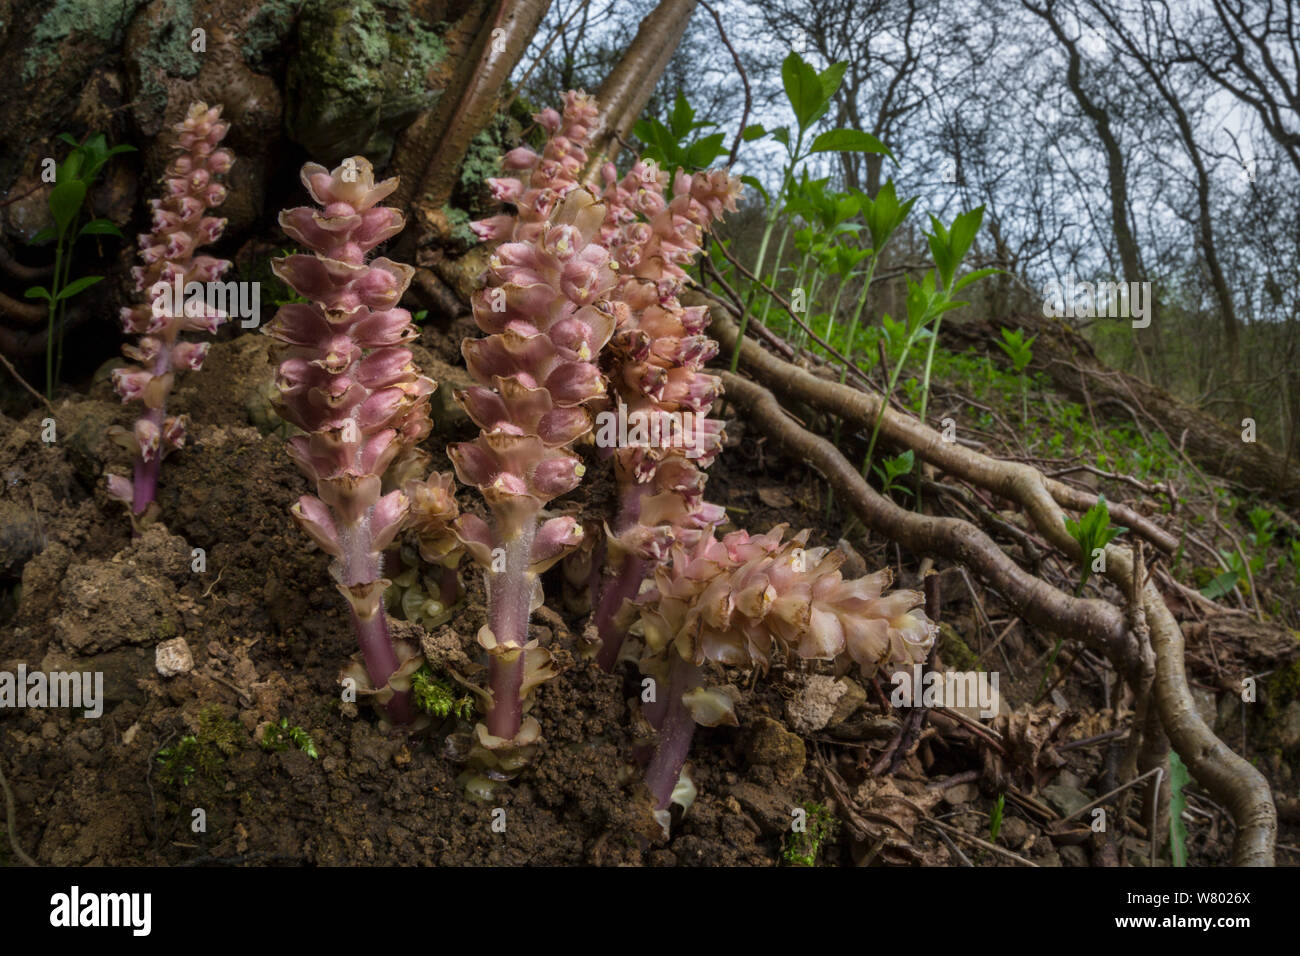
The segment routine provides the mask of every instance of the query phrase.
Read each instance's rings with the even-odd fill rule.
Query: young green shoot
[[[48,329],[46,347],[46,398],[52,398],[55,384],[61,372],[64,321],[67,300],[102,280],[104,276],[86,276],[70,281],[74,246],[79,238],[89,235],[107,235],[124,238],[113,222],[103,218],[93,218],[81,225],[82,213],[88,191],[109,159],[115,155],[136,150],[128,145],[107,146],[105,134],[95,133],[80,144],[66,132],[57,137],[73,149],[55,171],[55,179],[47,200],[54,224],[38,232],[30,241],[35,244],[55,240],[55,261],[51,288],[33,286],[24,291],[25,297],[46,300],[48,307]]]
[[[1104,495],[1099,495],[1098,500],[1079,520],[1067,518],[1065,522],[1066,529],[1080,547],[1080,580],[1075,590],[1075,597],[1081,597],[1094,568],[1101,571],[1104,567],[1104,554],[1106,546],[1117,536],[1128,530],[1123,527],[1111,525],[1108,509]],[[1043,694],[1047,679],[1063,644],[1064,637],[1058,637],[1049,658],[1035,695],[1036,700]]]
[[[1001,332],[1002,340],[996,343],[1012,362],[1013,369],[1020,378],[1020,383],[1022,406],[1022,427],[1027,428],[1027,379],[1023,372],[1033,357],[1032,346],[1036,336],[1025,339],[1022,330],[1003,328]]]

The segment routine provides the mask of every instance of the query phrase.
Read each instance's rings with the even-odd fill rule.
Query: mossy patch
[[[286,85],[286,124],[291,137],[319,159],[332,163],[348,155],[361,154],[379,163],[385,162],[393,149],[396,133],[421,111],[432,107],[438,97],[426,80],[431,69],[446,56],[446,48],[440,36],[411,13],[408,0],[306,0],[298,20],[298,49],[290,63]]]
[[[185,735],[173,745],[161,749],[156,756],[159,765],[158,778],[165,786],[188,787],[197,780],[206,785],[213,786],[221,784],[226,758],[236,753],[248,737],[237,721],[226,718],[218,704],[206,706],[199,714],[199,727],[197,733]]]
[[[264,68],[271,52],[281,48],[291,32],[306,0],[264,0],[242,34],[241,53],[248,64],[255,68]]]
[[[788,865],[798,867],[815,867],[824,842],[833,838],[838,829],[838,821],[827,807],[817,803],[808,802],[801,805],[805,815],[801,823],[801,829],[794,829],[788,834],[783,854],[783,858]]]
[[[37,24],[25,46],[27,50],[22,69],[23,82],[32,82],[43,68],[58,61],[61,45],[70,37],[86,41],[105,50],[114,49],[121,43],[126,27],[137,9],[145,0],[120,0],[116,2],[101,0],[55,0]]]
[[[979,658],[948,623],[940,622],[940,635],[939,654],[947,667],[954,670],[963,671],[978,671],[983,669],[979,666]]]
[[[145,39],[142,45],[132,53],[132,58],[137,66],[140,86],[139,98],[159,113],[167,106],[168,93],[166,83],[166,77],[189,79],[199,75],[202,54],[192,50],[192,31],[196,28],[208,29],[208,24],[196,22],[192,0],[165,0],[149,29],[143,33]]]

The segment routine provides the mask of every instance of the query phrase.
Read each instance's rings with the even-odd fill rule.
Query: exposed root
[[[3,793],[5,808],[7,834],[10,846],[14,854],[20,862],[27,866],[34,867],[39,866],[21,847],[17,838],[15,821],[16,811],[13,795],[3,772],[4,767],[0,766],[0,789]]]
[[[986,535],[965,521],[907,512],[875,492],[833,444],[799,426],[785,412],[770,391],[738,375],[725,374],[726,393],[758,428],[790,453],[814,464],[863,523],[919,554],[935,553],[969,565],[1029,622],[1102,649],[1140,695],[1144,650],[1118,608],[1105,601],[1073,598],[1021,569]],[[1105,575],[1126,594],[1139,593],[1155,659],[1153,689],[1159,724],[1194,776],[1213,795],[1228,805],[1237,824],[1233,861],[1239,865],[1272,865],[1277,817],[1268,784],[1260,772],[1218,740],[1200,718],[1187,686],[1182,633],[1152,581],[1136,579],[1131,549],[1108,545]],[[1090,507],[1089,495],[1055,483],[1030,466],[991,459],[950,441],[917,420],[883,407],[879,397],[820,379],[765,352],[755,343],[746,341],[741,358],[756,377],[779,388],[784,393],[869,429],[881,415],[881,433],[895,443],[912,449],[920,459],[1023,506],[1040,534],[1052,545],[1076,561],[1081,558],[1078,545],[1066,530],[1061,502],[1078,509]],[[1173,545],[1173,537],[1130,509],[1112,505],[1111,513],[1161,549]],[[712,331],[726,353],[736,340],[736,325],[714,308]],[[1145,747],[1160,746],[1149,739]]]

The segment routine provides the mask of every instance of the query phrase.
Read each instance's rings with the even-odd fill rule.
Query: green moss
[[[815,867],[823,843],[834,836],[838,828],[838,822],[829,809],[818,803],[809,802],[801,805],[806,814],[805,828],[803,832],[792,831],[787,837],[783,857],[788,865],[799,867]]]
[[[155,640],[159,642],[172,639],[177,636],[178,630],[178,621],[175,617],[165,613],[152,635]]]
[[[246,62],[255,67],[264,67],[268,53],[281,48],[291,31],[306,0],[264,0],[242,34],[241,52]]]
[[[979,658],[949,624],[940,622],[940,638],[939,653],[946,665],[953,670],[964,671],[974,671],[983,670],[978,666]]]
[[[210,24],[196,21],[192,0],[165,0],[151,28],[145,32],[146,43],[133,54],[139,70],[140,100],[160,112],[167,106],[166,77],[192,78],[200,72],[202,54],[192,51],[192,30],[198,28],[209,29]]]
[[[246,738],[241,725],[225,717],[219,705],[213,704],[203,709],[199,716],[199,728],[197,733],[183,736],[177,743],[159,751],[155,759],[159,762],[158,778],[164,785],[187,787],[197,779],[207,786],[221,786],[225,759],[237,751]]]
[[[450,236],[454,242],[466,248],[477,243],[478,239],[468,224],[475,218],[471,214],[462,209],[449,205],[445,205],[442,210],[450,226]]]
[[[43,68],[58,60],[60,45],[70,37],[93,40],[95,45],[109,50],[120,44],[127,25],[144,0],[118,0],[114,3],[103,0],[54,0],[36,26],[25,45],[26,54],[23,63],[22,74],[24,82],[31,82]]]
[[[357,152],[379,162],[385,161],[394,144],[396,132],[422,110],[430,108],[438,98],[425,79],[432,68],[446,56],[446,48],[439,35],[410,13],[409,0],[306,0],[298,22],[298,50],[290,63],[286,85],[286,122],[291,136],[318,158],[332,162]]]
[[[433,716],[444,719],[453,715],[469,721],[474,711],[473,699],[467,695],[457,696],[450,681],[439,680],[426,663],[412,676],[412,691],[416,704],[420,709]]]
[[[260,743],[262,748],[269,752],[284,752],[292,744],[305,753],[312,760],[318,759],[318,752],[310,735],[298,725],[290,725],[287,718],[281,718],[278,724],[268,723]]]

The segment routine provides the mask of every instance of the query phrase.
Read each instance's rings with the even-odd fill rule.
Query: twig
[[[1138,776],[1062,818],[1059,822],[1060,826],[1064,824],[1093,808],[1100,805],[1112,797],[1134,786],[1148,777],[1163,773],[1163,768],[1157,767]]]
[[[770,286],[760,280],[749,270],[731,255],[730,251],[721,243],[717,243],[718,247],[724,256],[745,276],[757,284],[781,306],[791,317],[813,340],[869,386],[875,388],[874,384],[868,375],[862,369],[817,335],[798,315],[791,305]]]
[[[3,772],[3,766],[0,764],[0,788],[3,792],[5,806],[7,831],[9,843],[15,856],[25,865],[31,867],[39,866],[22,848],[18,842],[15,825],[16,813],[15,803],[12,792]]]
[[[752,94],[749,80],[741,59],[729,40],[718,12],[705,0],[699,0],[700,6],[707,10],[714,19],[722,42],[731,54],[737,71],[741,78],[743,84],[745,96],[745,102],[740,124],[733,142],[728,161],[728,166],[734,166],[742,139],[752,107]]]
[[[0,354],[0,360],[22,387],[44,404],[49,411],[53,412],[54,409],[50,401],[43,395],[26,382],[14,367],[3,354]]]
[[[946,830],[953,835],[1026,866],[1038,868],[1037,864],[1019,855],[976,837],[956,828],[935,819],[925,819],[922,823]]]
[[[973,863],[965,855],[942,828],[935,828],[935,832],[937,832],[948,848],[959,860],[963,866],[973,867]]]
[[[1122,728],[1118,728],[1098,735],[1069,742],[1056,747],[1055,749],[1059,752],[1089,746],[1125,735],[1128,731]]]

